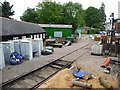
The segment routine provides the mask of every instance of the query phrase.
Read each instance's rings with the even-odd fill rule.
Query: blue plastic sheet
[[[21,63],[22,63],[22,62],[24,58],[24,56],[23,55],[16,52],[14,52],[10,54],[10,59],[9,63],[12,65],[17,65]]]
[[[73,73],[74,76],[78,78],[84,79],[84,75],[86,74],[90,74],[88,72],[84,72],[79,70],[74,70]]]

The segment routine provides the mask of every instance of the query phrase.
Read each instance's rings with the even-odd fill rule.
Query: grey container
[[[1,42],[3,50],[3,53],[5,58],[5,62],[7,62],[8,63],[10,59],[10,55],[13,51],[14,53],[14,45],[13,41],[8,41],[4,42]]]
[[[5,61],[3,51],[2,44],[0,42],[0,69],[3,69],[5,66]]]

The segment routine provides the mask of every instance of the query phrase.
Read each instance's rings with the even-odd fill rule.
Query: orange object
[[[96,36],[94,36],[94,41],[100,41],[100,37]]]
[[[111,57],[107,58],[103,64],[102,63],[101,67],[105,68],[109,65],[111,58],[109,58]]]

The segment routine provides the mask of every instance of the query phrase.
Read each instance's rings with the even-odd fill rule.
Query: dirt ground
[[[103,72],[104,68],[98,67],[105,61],[106,57],[100,56],[94,56],[89,53],[91,53],[90,51],[88,52],[83,56],[78,59],[73,65],[81,68],[82,71],[88,72],[94,75],[95,77],[95,79],[91,79],[86,81],[85,80],[81,80],[79,81],[87,82],[92,84],[92,88],[104,88],[101,84],[100,86],[99,77],[105,78],[104,79],[114,88],[118,88],[118,78],[116,76],[117,73],[113,73],[113,72],[112,70],[110,74],[107,74]],[[71,87],[71,81],[75,79],[75,78],[72,74],[73,70],[67,69],[67,68],[59,72],[55,75],[40,86],[38,87],[41,88],[81,88],[83,87],[79,87],[77,86]]]
[[[65,69],[63,70],[47,81],[38,88],[81,88],[82,90],[82,87],[75,86],[71,87],[71,81],[75,79],[76,78],[72,75],[72,71],[68,69]],[[87,81],[81,79],[80,81],[92,84],[92,88],[105,88],[101,85],[100,84],[98,78],[98,77],[96,79],[92,79]],[[109,79],[108,81],[115,89],[117,86],[117,82],[116,82],[113,80]],[[99,76],[97,74],[95,75]]]

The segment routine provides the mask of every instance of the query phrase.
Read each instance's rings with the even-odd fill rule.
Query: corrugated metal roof
[[[30,34],[45,33],[46,32],[41,26],[37,24],[29,23],[21,21],[14,20],[1,17],[0,16],[0,21],[2,21],[2,23],[1,22],[0,24],[2,24],[2,32],[2,36],[15,35],[21,35]]]
[[[48,27],[61,28],[72,28],[72,25],[68,25],[58,24],[38,24],[42,27]]]

